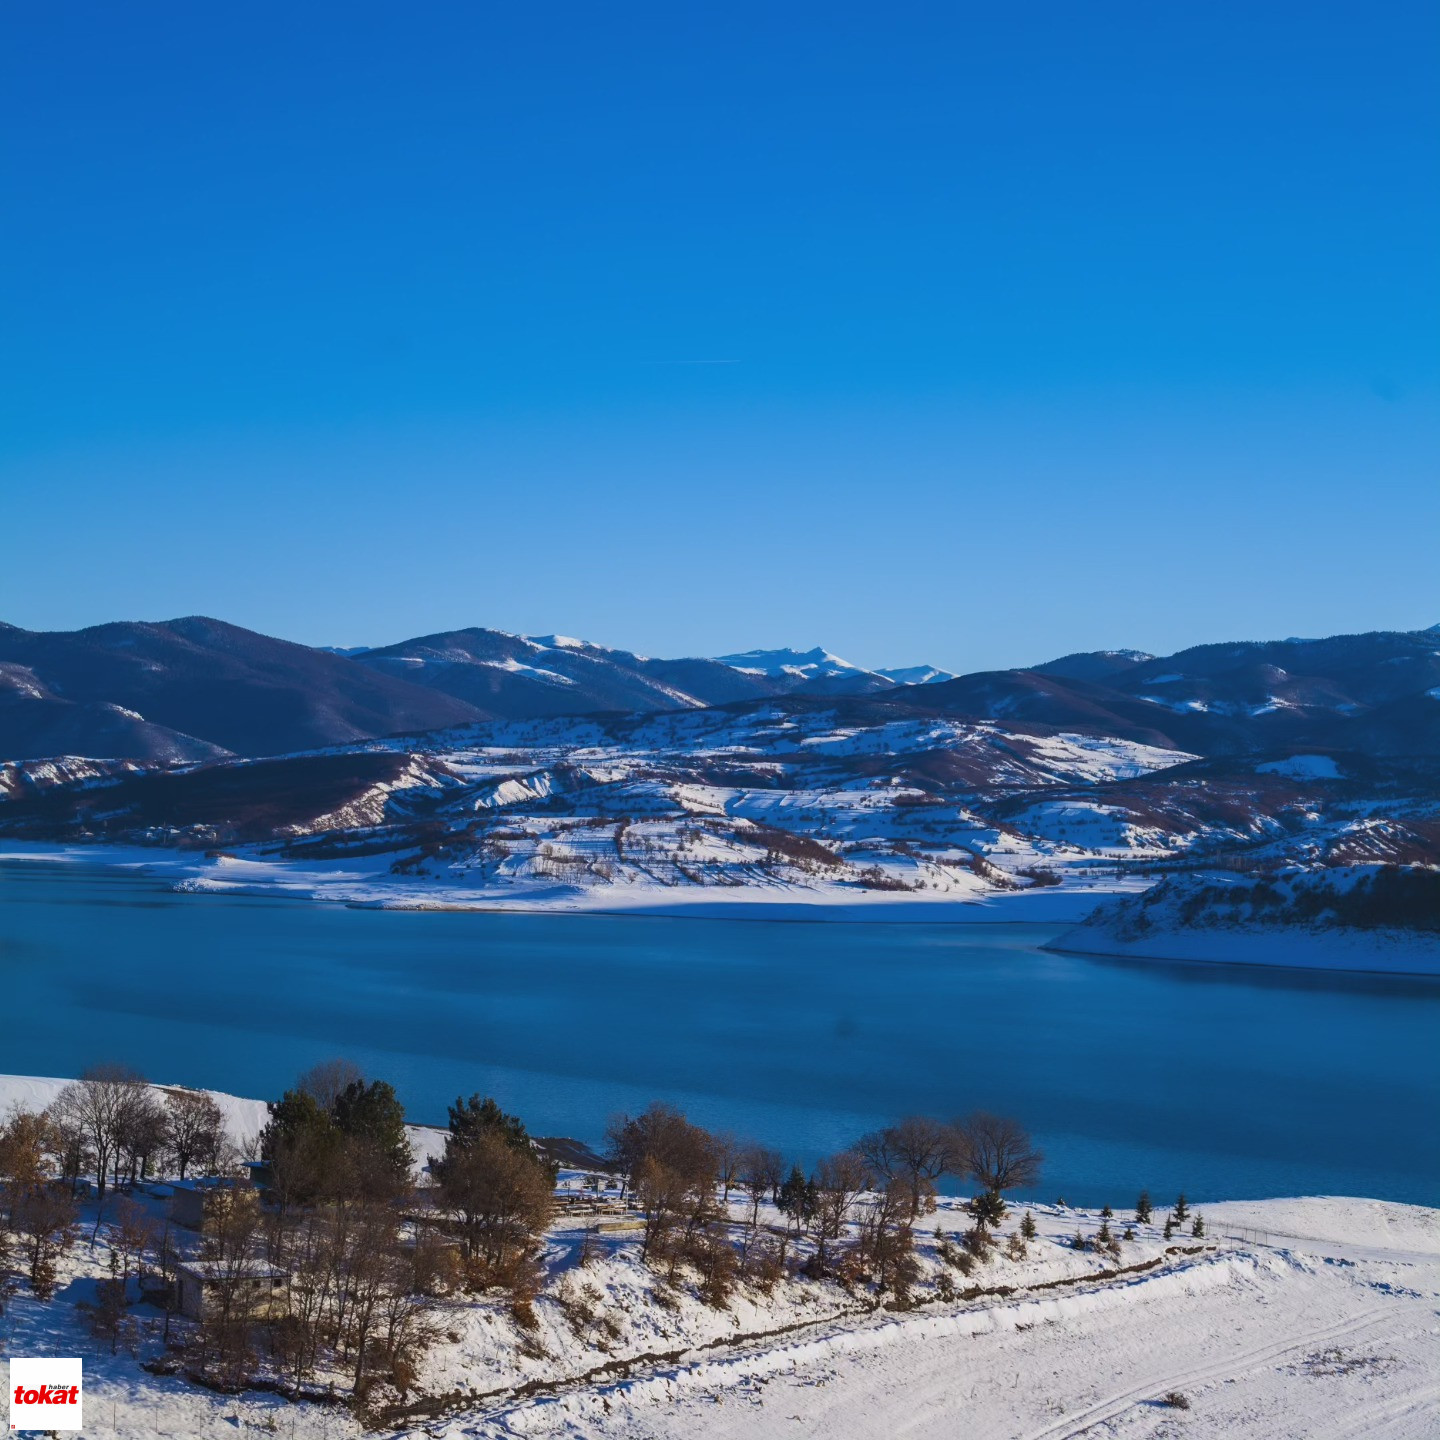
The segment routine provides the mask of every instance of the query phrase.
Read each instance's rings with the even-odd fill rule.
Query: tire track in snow
[[[1319,1330],[1231,1355],[1220,1361],[1178,1372],[1170,1371],[1110,1394],[1080,1412],[1071,1414],[1025,1436],[1022,1440],[1069,1440],[1101,1424],[1117,1418],[1137,1403],[1154,1398],[1166,1389],[1203,1385],[1264,1366],[1295,1350],[1328,1343],[1354,1335],[1393,1314],[1392,1310],[1376,1309]]]
[[[1402,1426],[1403,1422],[1412,1420],[1419,1414],[1428,1416],[1428,1432],[1433,1434],[1435,1426],[1434,1414],[1440,1405],[1440,1385],[1433,1384],[1368,1410],[1353,1423],[1342,1430],[1331,1432],[1331,1440],[1367,1440],[1391,1434],[1402,1436],[1428,1433]]]

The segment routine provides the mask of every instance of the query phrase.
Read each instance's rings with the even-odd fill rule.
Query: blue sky
[[[0,63],[0,479],[6,524],[0,617],[38,629],[203,612],[311,643],[379,643],[462,624],[571,633],[660,655],[820,642],[865,664],[1015,665],[1082,648],[1422,626],[1440,621],[1440,13],[1434,4],[634,5],[80,5],[11,6]]]

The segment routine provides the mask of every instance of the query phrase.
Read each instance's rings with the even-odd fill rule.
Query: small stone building
[[[288,1273],[257,1259],[234,1262],[195,1261],[176,1264],[175,1308],[188,1318],[203,1322],[228,1308],[231,1314],[259,1320],[278,1317],[288,1310]]]
[[[242,1182],[229,1177],[202,1177],[173,1183],[169,1205],[169,1214],[172,1221],[179,1226],[198,1231],[204,1229],[208,1211],[213,1211],[219,1196],[230,1197]]]

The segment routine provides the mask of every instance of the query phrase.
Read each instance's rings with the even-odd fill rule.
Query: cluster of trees
[[[78,1195],[83,1177],[94,1176],[98,1199],[96,1230],[107,1211],[107,1197],[117,1184],[133,1183],[157,1172],[185,1175],[191,1168],[215,1169],[230,1152],[221,1112],[210,1095],[180,1090],[154,1091],[138,1073],[121,1067],[100,1065],[65,1087],[43,1113],[13,1108],[0,1127],[0,1188],[3,1198],[0,1264],[21,1270],[37,1297],[48,1299],[56,1287],[59,1262],[79,1233]],[[123,1236],[117,1254],[124,1257],[123,1281],[128,1278],[138,1221],[133,1206],[122,1205],[114,1229]]]
[[[417,1210],[403,1107],[390,1083],[367,1079],[345,1061],[316,1066],[270,1107],[270,1119],[259,1140],[271,1205],[225,1212],[225,1228],[206,1240],[208,1257],[229,1270],[240,1305],[233,1319],[218,1306],[214,1321],[201,1326],[207,1361],[224,1373],[244,1367],[256,1317],[245,1314],[247,1264],[257,1253],[289,1278],[286,1313],[268,1320],[269,1344],[286,1377],[299,1388],[323,1368],[345,1367],[358,1394],[386,1379],[403,1395],[413,1382],[419,1356],[434,1337],[433,1309],[445,1294],[501,1288],[508,1291],[517,1321],[534,1324],[532,1302],[542,1277],[539,1238],[552,1216],[555,1169],[541,1157],[522,1122],[485,1097],[458,1098],[450,1108],[444,1154],[433,1163],[436,1207]]]
[[[341,1368],[361,1395],[383,1379],[403,1394],[413,1382],[418,1358],[434,1336],[434,1307],[447,1293],[503,1286],[511,1290],[517,1317],[533,1324],[531,1301],[540,1283],[539,1236],[551,1219],[555,1170],[537,1151],[521,1122],[478,1094],[452,1105],[444,1155],[435,1164],[435,1207],[417,1206],[403,1105],[388,1082],[367,1079],[349,1062],[335,1061],[313,1068],[271,1105],[256,1148],[264,1164],[265,1194],[233,1178],[241,1157],[226,1134],[222,1112],[209,1096],[181,1090],[158,1091],[133,1071],[113,1066],[92,1067],[40,1114],[15,1108],[0,1125],[0,1276],[19,1270],[42,1300],[55,1294],[61,1257],[78,1240],[84,1181],[94,1178],[94,1240],[104,1228],[111,1275],[100,1280],[92,1313],[95,1329],[115,1348],[127,1332],[131,1281],[149,1267],[171,1300],[182,1249],[205,1283],[202,1317],[187,1334],[187,1364],[212,1382],[232,1389],[246,1384],[264,1355],[295,1389]],[[221,1175],[231,1179],[206,1190],[198,1247],[185,1246],[170,1222],[130,1196],[128,1187],[150,1178]]]
[[[808,1175],[797,1166],[786,1172],[781,1155],[768,1147],[705,1131],[672,1107],[656,1103],[638,1116],[621,1115],[608,1128],[609,1158],[644,1212],[643,1255],[674,1270],[683,1259],[700,1271],[702,1297],[723,1306],[739,1272],[767,1285],[781,1273],[791,1241],[806,1235],[813,1243],[806,1273],[836,1275],[848,1284],[866,1280],[903,1303],[918,1271],[914,1258],[914,1228],[921,1215],[934,1211],[938,1181],[947,1175],[972,1178],[983,1188],[970,1204],[975,1248],[987,1245],[1006,1212],[1003,1192],[1037,1183],[1043,1158],[1018,1121],[981,1112],[950,1123],[918,1115],[861,1137],[854,1146],[821,1160]],[[750,1206],[738,1251],[730,1242],[727,1203],[734,1188],[744,1194]],[[789,1223],[777,1238],[760,1226],[760,1207],[768,1195]]]
[[[102,1202],[110,1185],[143,1181],[155,1173],[177,1173],[183,1179],[190,1170],[213,1171],[231,1157],[222,1115],[213,1098],[201,1092],[170,1090],[157,1093],[140,1074],[125,1067],[108,1065],[89,1068],[78,1081],[65,1086],[45,1114],[54,1129],[59,1150],[61,1178],[75,1185],[83,1175],[94,1175]]]
[[[402,1394],[410,1388],[420,1354],[434,1338],[433,1310],[441,1297],[459,1290],[508,1289],[518,1320],[533,1324],[531,1302],[540,1282],[539,1237],[552,1216],[554,1171],[538,1154],[522,1123],[479,1094],[451,1105],[444,1155],[434,1163],[438,1209],[424,1213],[414,1210],[413,1164],[402,1105],[388,1082],[368,1080],[344,1061],[314,1068],[270,1107],[270,1119],[260,1138],[260,1154],[268,1169],[269,1208],[239,1211],[216,1238],[216,1262],[231,1261],[236,1296],[245,1296],[246,1266],[238,1260],[258,1253],[289,1278],[286,1313],[268,1321],[270,1345],[287,1378],[298,1388],[323,1368],[346,1367],[357,1393],[365,1393],[374,1381],[387,1380]],[[245,1345],[255,1323],[241,1308],[232,1324],[220,1311],[206,1327],[207,1359],[224,1371],[246,1363]]]
[[[553,1217],[556,1172],[518,1119],[479,1094],[454,1101],[428,1201],[416,1196],[404,1110],[393,1087],[337,1060],[310,1070],[274,1102],[258,1141],[265,1195],[239,1182],[207,1188],[200,1245],[184,1262],[204,1278],[204,1311],[188,1338],[190,1366],[216,1383],[239,1388],[253,1375],[262,1353],[295,1390],[342,1370],[361,1396],[386,1381],[403,1397],[435,1332],[434,1309],[448,1295],[501,1288],[521,1326],[534,1326],[533,1300],[542,1280],[541,1236]],[[1005,1192],[1037,1183],[1042,1158],[1018,1122],[982,1112],[951,1122],[917,1116],[865,1135],[805,1173],[768,1146],[705,1130],[672,1106],[656,1103],[638,1115],[616,1117],[608,1131],[610,1161],[643,1216],[642,1256],[674,1282],[683,1264],[698,1272],[700,1297],[722,1308],[742,1275],[767,1292],[789,1268],[873,1286],[903,1306],[918,1275],[913,1234],[945,1176],[975,1180],[971,1227],[957,1251],[942,1236],[942,1250],[964,1269],[991,1244],[1006,1213]],[[98,1201],[94,1234],[107,1221],[111,1277],[100,1282],[94,1326],[116,1345],[126,1329],[127,1283],[149,1261],[168,1287],[179,1263],[175,1232],[119,1189],[146,1178],[236,1170],[238,1160],[213,1099],[188,1091],[156,1091],[132,1071],[100,1066],[65,1088],[43,1115],[15,1110],[0,1128],[1,1245],[22,1265],[37,1296],[55,1292],[58,1261],[78,1235],[81,1180],[94,1176]],[[784,1224],[761,1223],[766,1200],[777,1206]],[[1028,1216],[1010,1245],[1035,1233]],[[732,1221],[732,1196],[742,1199],[740,1223]]]
[[[329,1061],[308,1071],[279,1101],[269,1103],[270,1118],[260,1137],[260,1155],[269,1167],[269,1187],[282,1210],[343,1199],[391,1201],[409,1191],[413,1158],[405,1129],[404,1109],[390,1083],[366,1080],[356,1066],[344,1061]]]

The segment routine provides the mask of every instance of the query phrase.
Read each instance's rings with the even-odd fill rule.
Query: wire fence
[[[1266,1246],[1270,1245],[1270,1233],[1266,1230],[1247,1227],[1238,1227],[1227,1232],[1227,1238],[1235,1239],[1247,1244]]]

